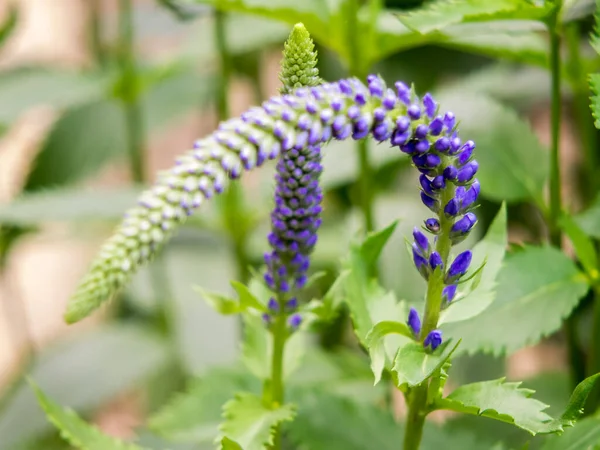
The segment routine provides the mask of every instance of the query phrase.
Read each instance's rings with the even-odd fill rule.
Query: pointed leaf
[[[565,426],[572,426],[575,422],[583,413],[583,409],[586,403],[588,397],[597,382],[600,378],[600,373],[598,373],[585,379],[579,383],[570,398],[566,408],[560,419]]]
[[[371,368],[375,377],[375,386],[380,381],[382,371],[386,364],[387,357],[384,345],[384,339],[386,335],[393,334],[397,334],[405,337],[411,341],[414,337],[408,326],[404,323],[393,321],[383,321],[376,324],[369,332],[366,336],[365,341],[371,360]]]
[[[560,220],[559,225],[567,235],[571,241],[574,247],[577,256],[587,273],[594,278],[598,276],[598,261],[595,247],[593,242],[571,217],[567,215],[563,215]]]
[[[550,247],[525,247],[524,249],[507,257],[498,277],[497,294],[492,304],[480,314],[467,320],[445,324],[441,327],[446,336],[464,339],[459,352],[475,353],[479,351],[496,355],[509,354],[528,345],[532,345],[560,328],[563,318],[569,315],[589,289],[586,278],[569,258],[560,251]]]
[[[600,417],[589,417],[577,423],[575,427],[567,429],[562,435],[548,437],[545,441],[542,450],[597,450],[600,446]]]
[[[236,281],[232,281],[231,284],[237,293],[239,297],[239,303],[242,309],[252,308],[258,311],[264,312],[268,310],[266,307],[251,291],[248,287],[241,283]]]
[[[245,450],[263,450],[268,445],[273,445],[273,429],[283,421],[292,421],[295,416],[295,409],[292,405],[286,404],[274,409],[265,408],[259,396],[248,393],[239,393],[235,398],[224,405],[223,410],[225,421],[220,428],[224,436],[236,442]]]
[[[381,230],[375,232],[369,233],[360,247],[360,255],[363,263],[367,266],[376,263],[383,249],[395,230],[398,223],[398,221],[394,221],[392,224]]]
[[[227,315],[237,314],[242,311],[242,308],[238,301],[222,294],[205,291],[200,286],[193,286],[193,288],[206,302],[211,307],[220,314]]]
[[[548,8],[537,7],[524,0],[441,0],[407,14],[402,14],[397,17],[406,26],[421,33],[426,33],[444,28],[450,25],[471,21],[481,21],[503,19],[514,19],[537,20],[543,18],[548,12]]]
[[[55,403],[50,399],[32,382],[30,382],[31,386],[35,393],[41,406],[44,410],[49,421],[54,424],[60,432],[62,437],[73,446],[82,450],[143,450],[136,445],[121,441],[103,434],[100,430],[84,421],[75,413],[69,409],[65,409]]]
[[[497,278],[503,262],[507,245],[507,227],[506,206],[504,202],[484,238],[474,246],[471,267],[476,268],[486,262],[479,279],[474,279],[465,286],[460,284],[457,297],[441,314],[439,324],[454,322],[468,319],[482,313],[493,301],[496,294]],[[466,295],[462,298],[459,297],[461,291],[466,291]]]
[[[236,442],[226,437],[224,437],[221,441],[221,450],[243,450],[243,448]]]
[[[192,381],[186,391],[177,395],[166,405],[150,418],[149,425],[152,430],[159,434],[172,440],[199,443],[209,443],[214,441],[219,434],[218,428],[222,418],[221,413],[222,406],[234,396],[236,392],[245,391],[260,392],[261,386],[258,380],[254,379],[248,372],[237,368],[222,368],[212,369],[202,377]]]
[[[400,388],[417,386],[427,379],[447,361],[459,345],[460,341],[452,346],[449,339],[440,345],[435,351],[431,352],[426,350],[421,342],[412,341],[400,348],[395,358],[393,370],[397,377],[396,385]]]
[[[520,388],[520,383],[507,382],[503,379],[474,383],[465,385],[458,388],[445,398],[437,401],[436,409],[447,409],[467,414],[478,415],[513,424],[518,427],[534,435],[540,433],[546,433],[562,431],[562,426],[543,411],[549,406],[531,397],[533,390]]]

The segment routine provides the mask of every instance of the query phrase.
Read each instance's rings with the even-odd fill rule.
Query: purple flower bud
[[[404,116],[399,116],[396,121],[396,129],[401,133],[403,133],[409,129],[410,125],[410,120],[408,117]]]
[[[421,176],[420,174],[419,180],[421,187],[425,193],[426,193],[430,196],[433,196],[434,194],[432,183],[428,178],[426,175],[422,174]]]
[[[424,124],[419,124],[416,128],[414,132],[414,137],[417,139],[423,139],[427,137],[428,131],[429,130],[428,126]]]
[[[450,142],[451,142],[450,149],[450,154],[453,155],[457,154],[460,149],[461,145],[461,140],[458,136],[453,136]]]
[[[413,230],[413,235],[415,242],[417,245],[421,253],[425,255],[429,253],[429,243],[428,239],[419,229],[415,227]]]
[[[457,162],[459,166],[462,166],[468,162],[472,155],[475,148],[475,143],[470,140],[466,142],[465,143],[461,149],[461,152],[459,153]]]
[[[443,123],[444,121],[444,126],[446,127],[447,131],[451,131],[454,127],[456,122],[455,115],[451,112],[447,112],[444,116]]]
[[[415,149],[417,152],[422,154],[427,152],[430,148],[430,144],[428,140],[424,139],[419,141],[415,144]],[[435,155],[430,155],[433,156],[437,156]]]
[[[400,145],[400,149],[403,153],[412,154],[416,153],[415,142],[413,141],[408,141],[406,144]]]
[[[456,281],[466,273],[468,269],[471,262],[472,256],[472,252],[468,250],[459,254],[454,260],[450,266],[446,275],[446,283],[448,284],[452,283]]]
[[[436,176],[431,182],[431,185],[434,189],[439,190],[445,188],[445,179],[443,175],[438,175],[440,176]]]
[[[413,257],[413,261],[417,269],[422,276],[427,280],[429,276],[429,267],[427,259],[422,255],[419,249],[416,244],[412,244]]]
[[[441,226],[438,220],[434,218],[430,218],[424,221],[425,226],[431,233],[436,234],[440,231],[441,227]]]
[[[397,95],[400,100],[407,105],[410,103],[410,90],[407,85],[402,82],[398,81],[395,85],[397,91]]]
[[[459,170],[458,169],[457,177],[457,181],[461,183],[465,183],[471,180],[478,170],[478,164],[476,160],[473,160]]]
[[[439,206],[439,201],[436,199],[429,196],[423,192],[421,192],[421,199],[425,206],[426,206],[431,210],[436,213],[438,212]]]
[[[395,106],[397,101],[397,97],[391,89],[388,89],[382,101],[382,106],[386,109],[388,110],[392,110]]]
[[[413,104],[408,107],[407,112],[408,116],[413,120],[418,120],[421,116],[421,111],[419,106],[414,104]]]
[[[297,329],[300,325],[302,321],[302,317],[300,314],[296,313],[297,314],[294,314],[288,318],[288,325],[293,329]]]
[[[443,261],[440,254],[438,252],[434,251],[433,251],[430,256],[429,258],[429,262],[431,269],[435,271],[438,267],[443,268]]]
[[[445,205],[444,210],[445,215],[449,217],[454,217],[459,214],[460,209],[460,205],[459,200],[455,197],[454,197]]]
[[[464,235],[470,232],[477,222],[477,218],[475,214],[471,212],[469,212],[462,218],[453,224],[451,231],[451,238],[454,235]]]
[[[432,330],[426,337],[423,343],[423,344],[425,348],[430,347],[432,351],[434,351],[441,345],[442,341],[442,334],[441,330]]]
[[[430,122],[429,126],[429,130],[431,135],[436,136],[440,135],[443,130],[444,123],[441,117],[439,116],[438,116]]]
[[[298,301],[296,297],[293,297],[287,301],[286,304],[286,308],[289,310],[294,310],[298,308]]]
[[[423,98],[423,102],[424,108],[426,113],[429,118],[433,118],[435,114],[437,108],[437,104],[430,94],[426,93]]]
[[[391,140],[391,145],[394,146],[398,146],[403,145],[407,143],[410,137],[410,131],[400,132],[398,129],[393,132]]]
[[[453,181],[457,178],[458,170],[453,166],[448,166],[444,169],[443,173],[443,177],[444,176],[446,180]]]
[[[453,300],[456,295],[457,287],[458,286],[453,284],[447,286],[443,288],[442,295],[443,300],[445,303],[449,303]]]
[[[421,321],[418,313],[416,309],[412,307],[411,307],[409,311],[408,317],[407,324],[413,333],[417,338],[420,333],[421,329]]]
[[[267,304],[268,309],[274,312],[277,312],[279,309],[279,304],[277,300],[275,298],[271,297],[268,302],[268,306]]]
[[[446,152],[450,147],[450,140],[446,137],[440,137],[435,143],[435,149],[441,152]]]
[[[262,315],[262,319],[265,324],[268,325],[271,323],[271,316],[267,313],[263,313]]]
[[[467,190],[462,199],[461,206],[461,210],[463,211],[467,209],[477,201],[480,191],[480,185],[479,180],[475,179],[472,184],[470,188]]]

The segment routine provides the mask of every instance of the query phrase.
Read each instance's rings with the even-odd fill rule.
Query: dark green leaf
[[[371,368],[375,377],[375,385],[380,381],[382,371],[386,365],[386,351],[384,345],[384,338],[390,334],[397,334],[405,337],[411,340],[415,338],[406,323],[391,321],[383,321],[376,324],[365,337],[365,342],[371,358]]]
[[[482,95],[470,96],[463,93],[440,93],[439,100],[443,108],[453,111],[460,120],[459,128],[464,139],[473,139],[477,145],[476,155],[481,167],[478,173],[484,195],[493,200],[512,202],[527,200],[544,206],[543,191],[548,174],[547,152],[531,129],[516,113],[497,102]]]
[[[397,17],[406,26],[421,33],[426,33],[436,30],[440,30],[450,25],[473,21],[488,21],[502,19],[514,19],[537,20],[541,19],[548,13],[549,8],[536,7],[525,0],[441,0],[406,14],[401,14]]]
[[[135,387],[139,387],[141,382],[167,365],[170,359],[168,345],[156,336],[136,327],[116,325],[102,327],[86,333],[77,335],[77,339],[64,342],[43,352],[30,372],[31,378],[48,394],[61,404],[75,409],[88,411],[98,407],[119,394]],[[18,388],[0,415],[0,449],[5,450],[11,449],[19,443],[48,431],[49,427],[29,387],[24,385]]]
[[[63,438],[72,445],[81,450],[143,450],[139,446],[121,441],[103,434],[100,430],[81,419],[76,413],[69,409],[64,409],[50,399],[32,382],[31,386],[37,397],[38,401],[46,414],[48,419],[60,432]]]
[[[0,222],[24,226],[38,225],[47,222],[82,222],[103,220],[112,221],[117,221],[121,219],[124,211],[137,201],[141,190],[137,188],[103,188],[90,190],[70,189],[55,189],[23,194],[8,204],[0,207]]]
[[[104,100],[72,108],[63,114],[55,124],[35,160],[24,189],[28,191],[32,191],[76,182],[95,172],[115,156],[126,154],[127,145],[125,127],[125,118],[122,109],[116,102]]]
[[[475,284],[476,278],[466,285],[459,285],[460,289],[466,291],[466,295],[462,298],[458,295],[448,308],[441,313],[439,324],[466,320],[479,314],[487,308],[493,301],[496,293],[497,279],[504,259],[507,243],[507,226],[506,207],[504,203],[491,225],[483,240],[477,243],[473,249],[473,259],[470,267],[475,269],[485,263],[481,276],[476,286]]]
[[[509,354],[528,345],[532,345],[560,328],[563,318],[568,316],[589,288],[584,275],[579,272],[573,262],[560,251],[550,247],[525,247],[522,251],[508,256],[498,277],[497,294],[492,304],[480,314],[467,320],[443,325],[442,329],[446,336],[464,339],[459,351],[473,353],[479,351],[496,355]]]
[[[151,418],[149,424],[152,429],[161,435],[177,441],[193,442],[197,443],[206,442],[213,442],[218,435],[218,427],[221,421],[221,410],[223,405],[234,396],[236,392],[245,391],[260,392],[260,384],[250,373],[237,368],[222,368],[212,369],[202,377],[192,381],[186,392],[176,395],[170,402]]]
[[[579,383],[571,396],[568,404],[560,419],[565,426],[572,426],[582,413],[588,397],[600,377],[600,373],[598,373],[585,379]]]
[[[288,404],[271,409],[265,407],[260,397],[249,393],[239,393],[235,398],[224,405],[223,412],[225,419],[221,427],[224,436],[238,443],[245,450],[264,450],[266,446],[273,444],[273,432],[275,427],[282,422],[292,421],[295,416],[295,408]]]
[[[600,418],[596,417],[590,417],[581,421],[573,428],[565,430],[564,435],[548,437],[545,441],[542,450],[598,450],[600,447]]]
[[[393,370],[397,377],[397,386],[402,389],[405,387],[414,387],[426,380],[447,361],[459,345],[460,341],[451,346],[451,340],[445,340],[435,351],[430,352],[424,348],[422,343],[413,341],[406,344],[400,348],[395,358]]]
[[[548,406],[530,397],[535,391],[520,388],[520,383],[508,383],[502,379],[468,384],[458,388],[445,398],[437,401],[436,409],[447,409],[467,414],[478,415],[513,424],[518,427],[532,434],[557,432],[562,430],[562,426],[544,412]]]
[[[594,243],[578,225],[573,218],[567,215],[563,215],[560,220],[559,225],[567,235],[573,244],[577,257],[581,262],[586,272],[591,276],[596,277],[599,275],[598,270],[598,261]]]

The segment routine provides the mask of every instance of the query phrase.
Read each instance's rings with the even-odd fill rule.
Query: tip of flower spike
[[[308,31],[302,23],[297,23],[293,28],[287,40],[284,45],[283,58],[281,65],[280,80],[284,86],[280,89],[281,93],[288,93],[297,88],[318,86],[321,82],[316,66],[317,62],[317,53],[314,49],[314,44]]]

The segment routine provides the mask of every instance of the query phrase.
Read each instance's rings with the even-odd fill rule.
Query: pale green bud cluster
[[[283,58],[281,65],[280,79],[283,85],[279,92],[286,94],[299,87],[311,87],[319,85],[322,81],[319,76],[316,66],[317,62],[317,53],[310,35],[302,23],[298,23],[293,28],[288,39],[284,45]]]

